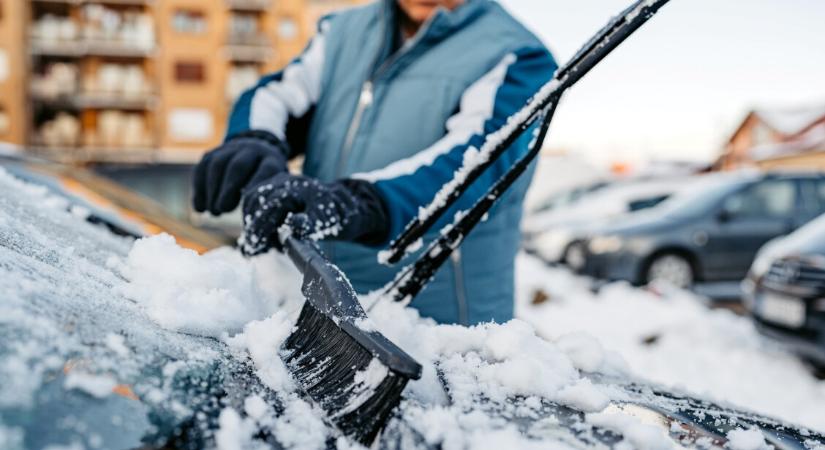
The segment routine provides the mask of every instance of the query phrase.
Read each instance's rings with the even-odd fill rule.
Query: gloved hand
[[[242,251],[247,257],[263,253],[273,247],[280,251],[281,244],[278,238],[278,230],[293,214],[304,213],[307,219],[303,226],[309,229],[299,230],[303,235],[315,240],[327,238],[357,242],[368,245],[376,245],[385,241],[389,230],[388,215],[382,199],[373,185],[366,181],[347,179],[326,183],[311,178],[281,173],[244,192],[243,201],[243,234],[239,242]]]
[[[207,153],[196,166],[193,179],[193,208],[199,212],[210,211],[214,216],[231,211],[239,204],[243,189],[260,182],[279,173],[287,172],[287,158],[289,151],[287,145],[271,134],[262,132],[257,134],[252,134],[235,137]]]

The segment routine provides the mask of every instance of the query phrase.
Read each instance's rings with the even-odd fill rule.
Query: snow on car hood
[[[109,263],[119,268],[126,281],[118,289],[142,306],[150,318],[162,326],[183,332],[219,337],[232,348],[249,354],[262,381],[278,392],[295,394],[296,387],[277,351],[291,331],[303,301],[298,291],[300,276],[282,256],[273,254],[247,261],[229,249],[220,249],[201,256],[179,247],[169,235],[159,235],[136,241],[124,260]],[[379,302],[371,312],[373,325],[424,365],[422,379],[409,384],[406,394],[408,398],[435,410],[434,414],[460,413],[473,405],[481,391],[493,402],[505,402],[513,396],[543,398],[586,412],[602,411],[609,403],[609,397],[580,373],[580,369],[616,374],[621,373],[601,351],[596,341],[564,340],[558,345],[537,337],[530,325],[518,320],[499,325],[491,323],[475,327],[444,325],[419,317],[415,310],[368,295],[364,303]],[[290,290],[294,295],[266,297],[266,283]],[[449,401],[442,386],[444,377],[452,381]],[[495,432],[491,419],[483,427],[487,435]],[[514,433],[505,426],[500,429],[509,436]]]
[[[170,236],[158,235],[135,241],[115,236],[69,212],[69,207],[44,189],[18,181],[0,170],[0,344],[0,448],[39,448],[55,444],[87,448],[118,448],[169,444],[146,433],[185,439],[191,431],[206,435],[207,445],[227,449],[271,447],[302,449],[358,447],[339,437],[325,424],[321,412],[303,399],[277,351],[292,329],[303,300],[298,293],[299,277],[284,257],[271,253],[248,261],[231,249],[219,249],[201,256],[178,246]],[[585,448],[588,442],[653,449],[673,447],[674,432],[620,412],[630,399],[647,395],[621,387],[629,382],[621,357],[605,350],[594,338],[577,332],[551,341],[538,337],[531,326],[522,321],[466,327],[438,324],[396,304],[383,300],[371,311],[372,324],[424,365],[423,378],[409,384],[399,413],[378,445],[382,448]],[[363,302],[372,304],[378,297],[365,296]]]

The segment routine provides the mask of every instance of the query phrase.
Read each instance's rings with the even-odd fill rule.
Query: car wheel
[[[646,273],[646,282],[654,284],[660,282],[664,282],[679,288],[688,288],[692,286],[694,281],[694,275],[692,265],[685,257],[674,254],[664,254],[656,257],[649,263]]]
[[[584,244],[580,242],[575,242],[569,246],[563,257],[563,262],[567,264],[571,268],[576,271],[580,271],[584,268],[586,261],[586,254]]]

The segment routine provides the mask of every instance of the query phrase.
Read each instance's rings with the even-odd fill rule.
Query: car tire
[[[664,282],[678,288],[687,289],[691,287],[695,280],[695,276],[692,264],[687,258],[681,255],[673,253],[666,253],[655,256],[646,266],[645,277],[645,282],[649,284]]]

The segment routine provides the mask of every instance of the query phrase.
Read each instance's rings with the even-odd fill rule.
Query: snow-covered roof
[[[783,108],[771,109],[767,108],[753,110],[755,114],[770,127],[776,131],[786,135],[793,135],[803,130],[818,120],[825,117],[825,104],[791,108]]]
[[[789,141],[784,142],[760,145],[753,148],[751,154],[754,160],[759,161],[776,158],[794,155],[810,151],[825,150],[825,122],[813,127],[794,139]]]

